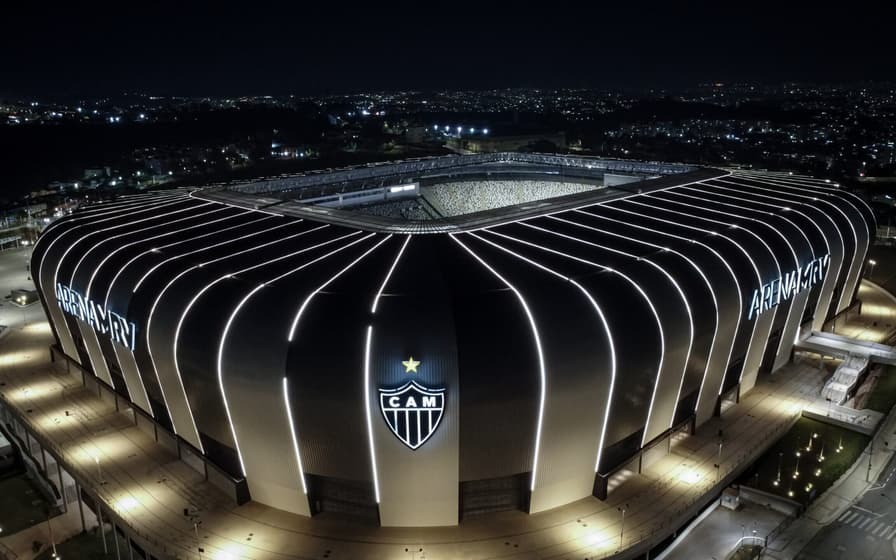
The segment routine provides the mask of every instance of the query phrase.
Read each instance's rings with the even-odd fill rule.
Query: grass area
[[[109,555],[103,554],[103,542],[97,530],[81,533],[61,543],[56,546],[58,556],[63,559],[94,560],[107,560],[115,557],[115,545],[113,539],[113,533],[111,529],[106,530],[106,544],[109,551]],[[35,560],[52,560],[52,548],[48,546],[45,550],[35,557]],[[123,558],[127,558],[127,541],[118,536],[119,549]]]
[[[886,414],[896,403],[896,367],[892,366],[887,366],[882,369],[881,375],[878,378],[876,383],[863,407]]]
[[[5,534],[11,534],[46,521],[48,505],[40,492],[23,473],[0,479],[0,526]],[[59,513],[54,507],[49,515],[54,516]]]
[[[745,484],[805,504],[809,503],[819,496],[859,459],[870,438],[864,435],[842,428],[807,418],[800,418],[789,432],[782,437],[753,467],[740,481]]]

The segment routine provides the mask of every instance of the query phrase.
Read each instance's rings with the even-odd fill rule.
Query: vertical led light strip
[[[383,291],[391,277],[404,251],[411,239],[412,235],[408,235],[407,238],[400,249],[381,285],[374,299],[371,309],[371,314],[375,314],[377,309],[378,303]]]
[[[378,481],[378,475],[376,455],[371,416],[369,388],[370,384],[370,358],[373,330],[373,326],[369,325],[367,329],[364,354],[364,384],[363,391],[365,403],[366,419],[370,457],[373,473],[373,478],[376,504],[380,504],[380,491]]]
[[[819,295],[813,313],[813,320],[822,309],[824,315],[832,302],[834,286],[846,259],[846,254],[844,241],[839,229],[831,217],[820,209],[807,203],[791,198],[795,195],[788,193],[782,193],[775,196],[757,193],[746,189],[754,189],[767,190],[753,185],[746,185],[726,180],[719,179],[713,181],[711,185],[713,188],[750,196],[752,201],[760,198],[774,201],[782,210],[793,212],[802,216],[817,229],[825,245],[827,253],[833,255],[831,244],[834,240],[829,240],[828,236],[815,219],[797,208],[805,208],[824,217],[831,222],[833,228],[840,240],[841,257],[836,264],[836,272],[829,268],[826,272],[826,276],[830,277],[830,284],[826,301],[824,288]],[[737,186],[737,188],[725,186],[718,183]],[[775,205],[775,204],[758,202],[762,204]],[[781,194],[788,195],[782,198]]]
[[[705,229],[642,213],[612,205],[605,205],[604,208],[615,211],[637,216],[673,226],[717,236],[729,242],[736,247],[743,253],[751,265],[756,275],[757,285],[761,285],[761,275],[754,261],[742,246],[729,237]],[[683,238],[703,246],[715,254],[724,264],[734,279],[741,302],[738,310],[743,310],[743,294],[736,275],[727,260],[722,257],[720,253],[708,245],[693,239]],[[753,326],[745,355],[749,355],[756,333],[758,321],[753,321]],[[720,396],[725,382],[722,374],[719,387]],[[641,204],[653,210],[664,210],[661,208]],[[682,213],[669,210],[664,211],[681,215]],[[732,344],[732,348],[729,354],[729,365],[734,345]],[[582,213],[592,216],[596,215],[582,211]],[[743,317],[741,312],[738,322]]]
[[[525,300],[517,289],[502,276],[479,256],[463,243],[453,234],[449,234],[450,238],[454,241],[486,268],[512,291],[520,302],[528,318],[533,334],[539,361],[539,367],[541,386],[533,463],[532,475],[530,485],[530,491],[534,491],[536,482],[538,461],[539,456],[547,380],[542,346],[534,318]]]
[[[598,471],[604,445],[606,432],[615,386],[617,370],[617,359],[614,340],[607,320],[602,310],[588,290],[575,280],[537,262],[478,235],[474,233],[468,234],[496,248],[570,283],[574,286],[588,299],[596,313],[604,329],[610,349],[611,367],[611,378],[600,436],[597,451],[594,470]],[[484,230],[490,233],[495,233],[488,230]]]
[[[621,255],[636,261],[642,261],[653,267],[669,280],[681,299],[687,314],[689,328],[688,343],[685,356],[684,364],[680,378],[678,392],[670,422],[670,427],[674,426],[674,421],[682,391],[692,350],[695,330],[692,311],[688,299],[677,281],[665,269],[646,257],[642,257],[616,249],[571,236],[528,223],[520,222],[520,225],[579,243],[604,250],[611,253]],[[651,401],[651,410],[653,407],[659,382],[658,375]],[[511,237],[488,230],[492,234],[510,238]]]
[[[660,337],[660,358],[657,368],[657,377],[645,426],[649,424],[658,383],[660,373],[663,369],[665,362],[665,335],[659,315],[652,301],[645,291],[631,278],[625,274],[617,270],[586,259],[527,241],[502,234],[490,231],[490,233],[501,236],[518,243],[536,248],[546,252],[558,255],[577,261],[617,275],[629,283],[642,297],[648,305],[655,319]],[[642,446],[645,443],[642,437]],[[646,438],[646,428],[644,436]]]
[[[292,322],[288,334],[287,341],[292,342],[300,319],[306,308],[310,302],[317,294],[359,262],[391,238],[393,234],[389,234],[361,255],[355,259],[308,295],[301,305]],[[292,272],[289,272],[270,281],[269,283],[279,280]],[[370,237],[369,235],[362,239],[366,239]]]
[[[550,219],[600,233],[610,236],[617,237],[652,248],[672,253],[687,262],[700,275],[707,287],[712,299],[715,312],[715,326],[712,339],[710,346],[710,353],[709,358],[715,347],[720,324],[719,304],[713,287],[701,268],[691,259],[679,251],[662,246],[640,239],[624,235],[555,216],[549,216]],[[706,379],[709,374],[710,360],[708,359],[706,364],[698,393],[698,397],[695,405],[695,412],[700,400]],[[592,214],[580,211],[580,213],[590,215]]]
[[[364,388],[363,392],[364,398],[369,450],[376,499],[376,503],[380,504],[380,497],[377,466],[370,407],[370,397],[369,393],[370,381],[370,354],[372,339],[373,325],[368,326],[365,348],[364,369]],[[401,247],[377,292],[371,308],[371,315],[376,313],[379,299],[392,276],[405,250],[411,239],[412,235],[408,235]]]
[[[765,216],[775,217],[790,224],[803,238],[813,259],[817,258],[813,244],[800,226],[786,216],[786,212],[775,213],[767,210],[760,210],[752,206],[746,206],[745,204],[751,204],[758,206],[775,206],[765,202],[749,200],[723,193],[717,192],[718,187],[713,186],[709,189],[696,189],[687,187],[683,190],[694,191],[717,198],[738,200],[744,204],[737,204],[729,202],[719,202],[720,204],[734,208],[745,210]],[[795,311],[797,314],[794,320],[797,321],[795,332],[798,340],[800,326],[808,301],[808,295],[801,309],[796,310],[791,303],[791,316]],[[779,234],[793,254],[795,261],[799,267],[799,259],[792,245],[786,236],[767,222],[761,222]],[[781,337],[776,351],[777,355],[781,354],[788,341]],[[675,193],[684,196],[692,196],[682,193]],[[788,319],[785,325],[791,320]]]
[[[304,494],[307,495],[307,486],[304,477],[304,471],[299,449],[298,441],[294,425],[294,421],[291,409],[288,388],[288,380],[285,375],[283,378],[283,390],[284,404],[287,414],[292,442],[294,451],[303,491]]]
[[[315,258],[267,282],[262,283],[248,293],[239,303],[231,314],[226,324],[220,340],[217,361],[217,372],[219,387],[225,409],[244,477],[248,474],[241,453],[235,428],[230,411],[230,406],[227,400],[223,379],[223,354],[228,334],[234,320],[242,308],[261,288],[312,265],[376,235],[375,233],[369,233],[364,236],[356,239],[330,252]],[[191,302],[191,306],[207,290],[224,279],[233,278],[232,273],[219,278],[204,288]],[[361,233],[360,229],[319,245],[323,245],[354,236]],[[264,263],[250,267],[244,271],[261,267],[270,263]],[[308,247],[293,254],[302,253],[312,249]],[[175,365],[177,365],[176,354],[176,342],[175,345]],[[281,260],[289,255],[271,261]],[[304,478],[301,470],[299,475]],[[187,309],[181,319],[187,314]]]
[[[844,279],[844,289],[841,295],[840,301],[843,302],[843,295],[846,291],[846,283],[856,267],[861,265],[864,260],[864,256],[859,261],[857,249],[859,245],[857,233],[852,222],[842,209],[825,198],[820,198],[806,194],[799,194],[787,191],[782,192],[797,198],[809,200],[813,202],[824,203],[833,208],[843,216],[852,232],[855,243],[856,253],[853,257],[850,269]],[[777,187],[777,189],[772,189],[752,184],[745,186],[778,194],[782,194],[781,187],[787,189],[812,193],[812,191],[796,187],[771,180],[749,179],[745,178],[741,180],[753,181],[767,185]],[[828,217],[834,224],[838,234],[843,240],[843,234],[841,229],[829,215]],[[844,261],[847,259],[844,240]],[[835,309],[840,310],[840,303],[838,302]],[[858,279],[859,272],[855,270],[856,278]]]
[[[220,339],[217,355],[217,365],[216,370],[219,389],[228,422],[240,464],[242,476],[247,474],[237,435],[230,411],[230,407],[227,399],[223,381],[223,354],[226,340],[233,322],[243,305],[257,292],[266,285],[262,283],[257,286],[248,293],[238,304],[227,320],[226,324]]]

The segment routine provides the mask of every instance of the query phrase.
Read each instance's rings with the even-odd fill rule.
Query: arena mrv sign
[[[63,284],[57,282],[56,289],[56,299],[61,309],[67,313],[87,323],[94,330],[108,336],[113,342],[117,342],[133,351],[135,347],[136,325],[118,314],[91,300],[84,297],[78,292]]]
[[[754,290],[748,312],[748,320],[792,297],[801,291],[811,287],[823,279],[830,263],[830,255],[826,254],[813,260],[806,264],[786,273]]]

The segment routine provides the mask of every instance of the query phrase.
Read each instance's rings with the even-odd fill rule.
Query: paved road
[[[896,457],[894,455],[881,473],[876,484],[870,487],[856,503],[845,511],[834,521],[818,532],[797,557],[801,560],[837,560],[841,559],[896,560],[896,489]]]

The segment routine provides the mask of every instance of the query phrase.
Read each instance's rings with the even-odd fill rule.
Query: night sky
[[[184,2],[120,2],[101,9],[70,1],[58,9],[37,1],[5,4],[1,40],[0,95],[108,95],[129,91],[176,95],[318,94],[377,90],[518,87],[677,88],[709,81],[821,81],[892,80],[896,74],[891,18],[881,12],[886,3],[846,2],[831,10],[826,2],[798,3],[719,2],[700,4],[669,1],[659,3],[559,2],[418,1],[414,3],[374,1],[356,5],[337,2],[283,2],[245,1],[238,4]]]

